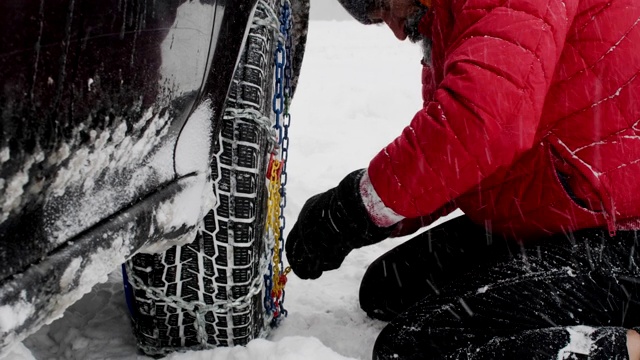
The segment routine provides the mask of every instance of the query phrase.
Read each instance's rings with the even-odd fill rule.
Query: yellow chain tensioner
[[[273,266],[272,291],[271,295],[273,299],[276,309],[273,317],[279,316],[280,304],[280,300],[287,281],[287,276],[291,269],[290,267],[285,268],[281,273],[280,265],[281,261],[280,256],[280,240],[281,234],[280,221],[281,209],[280,205],[281,201],[281,192],[280,194],[281,185],[282,161],[277,159],[272,154],[269,164],[268,173],[269,171],[269,191],[266,228],[266,233],[272,232],[275,239],[273,253]]]

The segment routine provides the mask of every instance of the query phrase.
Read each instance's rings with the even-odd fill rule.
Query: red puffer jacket
[[[452,203],[459,207],[475,222],[484,223],[494,231],[518,238],[523,238],[590,227],[607,226],[613,233],[616,229],[639,228],[640,206],[640,0],[434,0],[432,8],[421,24],[422,31],[433,39],[433,64],[424,70],[425,105],[399,137],[385,148],[371,161],[368,172],[373,187],[386,206],[401,216],[412,218],[428,215]]]

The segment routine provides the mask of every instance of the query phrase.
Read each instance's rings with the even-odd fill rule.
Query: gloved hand
[[[377,226],[371,219],[363,202],[360,192],[360,180],[366,170],[362,169],[353,172],[345,177],[337,187],[312,197],[304,205],[297,220],[287,238],[285,246],[286,255],[293,272],[302,279],[314,279],[319,277],[324,271],[336,269],[340,266],[351,250],[379,242],[387,238],[391,234],[393,227],[383,228]]]

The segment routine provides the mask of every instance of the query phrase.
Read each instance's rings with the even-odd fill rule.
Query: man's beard
[[[425,38],[422,39],[421,44],[422,49],[423,53],[423,60],[425,64],[427,64],[431,65],[432,61],[432,43],[431,39],[425,37]]]
[[[405,26],[405,32],[410,41],[415,43],[419,42],[425,38],[419,31],[418,27],[421,20],[426,15],[429,10],[426,6],[422,5],[419,1],[415,1],[417,2],[418,10],[413,14],[406,19]]]
[[[405,23],[405,32],[410,41],[414,43],[420,43],[423,51],[423,59],[426,64],[431,64],[431,39],[426,37],[420,33],[418,28],[421,20],[426,15],[429,10],[426,6],[422,5],[419,1],[416,1],[419,8],[420,9],[409,17],[408,17]]]

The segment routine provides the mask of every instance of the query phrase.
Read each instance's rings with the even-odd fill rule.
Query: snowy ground
[[[304,65],[292,111],[291,143],[288,169],[289,173],[287,223],[291,226],[304,202],[310,196],[334,186],[350,171],[367,166],[368,162],[382,147],[395,138],[420,107],[420,49],[414,45],[398,42],[387,28],[373,26],[366,28],[354,22],[312,22]],[[403,241],[396,239],[352,253],[339,270],[328,273],[314,281],[302,281],[291,274],[287,288],[286,306],[290,316],[265,340],[254,340],[245,348],[232,348],[177,354],[167,357],[174,360],[212,359],[225,360],[278,359],[282,360],[315,359],[369,359],[374,340],[385,323],[369,319],[358,307],[357,295],[360,280],[368,264],[384,252]],[[121,274],[118,270],[112,273],[108,282],[97,286],[80,301],[67,310],[64,316],[14,347],[13,352],[7,359],[148,359],[136,354],[135,341],[131,332],[121,282]]]

